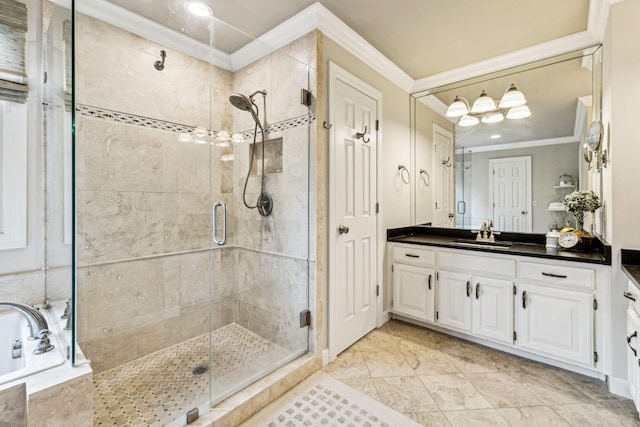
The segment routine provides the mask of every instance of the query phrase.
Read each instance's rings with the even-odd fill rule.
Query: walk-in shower
[[[310,138],[315,136],[310,108],[297,102],[301,88],[309,90],[312,68],[292,56],[310,58],[315,54],[315,31],[276,50],[211,17],[197,20],[182,8],[167,8],[169,14],[155,13],[142,2],[111,0],[100,5],[117,9],[99,16],[76,13],[75,47],[76,93],[76,145],[75,174],[78,342],[94,370],[94,424],[117,425],[140,422],[146,425],[184,425],[185,416],[197,407],[200,413],[309,351],[309,328],[300,322],[309,309],[310,233]],[[219,203],[226,205],[225,244],[215,244],[214,207]],[[169,60],[161,73],[152,66],[161,50]],[[148,28],[167,34],[144,34]],[[94,0],[75,0],[81,6]],[[193,43],[182,43],[185,36],[193,39]],[[263,216],[257,222],[254,208]],[[148,26],[148,18],[160,25]]]
[[[241,110],[250,112],[255,124],[253,135],[253,143],[251,146],[251,154],[243,191],[243,202],[246,207],[250,209],[257,209],[260,214],[264,217],[269,216],[273,209],[273,201],[271,195],[264,190],[265,172],[265,133],[266,119],[264,125],[259,118],[259,111],[258,107],[253,100],[256,95],[260,94],[263,98],[263,113],[266,118],[266,91],[263,90],[255,92],[248,97],[242,94],[237,93],[230,95],[229,100],[233,106]],[[257,131],[259,127],[261,135],[261,167],[260,171],[261,177],[261,187],[259,196],[254,206],[249,205],[246,200],[246,192],[248,183],[251,173],[251,167],[254,161],[257,141]]]

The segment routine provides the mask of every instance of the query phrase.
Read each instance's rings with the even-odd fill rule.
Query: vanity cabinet
[[[592,358],[593,316],[592,312],[593,296],[587,293],[571,291],[526,283],[520,283],[520,303],[518,309],[518,345],[523,349],[581,364],[590,365]]]
[[[520,262],[519,267],[519,295],[517,312],[518,322],[518,343],[521,348],[541,354],[588,366],[592,365],[594,356],[593,349],[595,299],[593,293],[596,272],[591,268],[585,267],[581,268],[528,262]]]
[[[471,275],[442,270],[438,272],[437,322],[440,326],[464,332],[471,332],[471,286]]]
[[[638,352],[640,340],[638,336],[640,333],[640,318],[632,306],[627,309],[627,328],[626,332],[627,350],[627,371],[630,395],[635,405],[636,409],[640,410],[640,360]]]
[[[435,319],[435,270],[428,268],[398,263],[394,263],[393,270],[393,290],[394,312],[427,322],[434,323]]]
[[[438,312],[437,322],[440,326],[468,333],[489,340],[510,344],[512,343],[513,319],[513,282],[509,281],[441,270],[439,271],[437,308]]]
[[[430,323],[435,323],[435,291],[436,273],[434,268],[435,262],[435,251],[404,245],[394,245],[391,249],[393,282],[393,290],[392,309],[394,313],[406,316],[418,320]]]
[[[603,330],[608,314],[610,267],[606,266],[552,259],[542,259],[518,255],[499,254],[395,242],[389,244],[392,283],[391,302],[388,310],[395,315],[416,320],[430,327],[523,356],[545,361],[559,366],[602,377],[606,363],[598,359],[607,354]],[[637,357],[634,362],[640,371]]]

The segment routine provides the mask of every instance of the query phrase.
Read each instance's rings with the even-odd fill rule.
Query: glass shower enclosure
[[[309,305],[309,144],[313,119],[309,106],[300,104],[300,90],[309,88],[310,65],[303,60],[316,50],[313,34],[275,49],[206,13],[194,16],[180,1],[155,1],[152,9],[145,1],[104,1],[76,0],[74,19],[75,102],[74,175],[77,341],[94,370],[94,423],[109,424],[181,425],[198,410],[200,414],[225,398],[308,351],[309,328],[300,322]],[[247,105],[229,102],[233,94]]]

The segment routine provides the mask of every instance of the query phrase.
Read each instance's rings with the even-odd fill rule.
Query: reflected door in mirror
[[[434,177],[434,217],[433,226],[438,227],[451,227],[454,225],[453,196],[453,190],[454,170],[453,165],[455,161],[452,154],[453,140],[453,135],[441,127],[434,125],[433,135],[434,137],[434,161],[433,165]]]
[[[497,230],[513,232],[532,232],[530,184],[531,180],[531,158],[526,156],[490,160],[490,193],[492,198],[491,215]]]

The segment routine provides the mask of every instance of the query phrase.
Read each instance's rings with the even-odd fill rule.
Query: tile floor
[[[209,400],[217,401],[252,382],[276,366],[280,366],[291,357],[289,352],[233,322],[216,330],[153,353],[107,371],[94,375],[94,426],[162,426],[183,425],[186,412],[199,404],[206,405]],[[211,359],[211,380],[206,370],[202,373],[194,373],[194,368],[208,365]]]
[[[640,426],[640,421],[631,401],[608,393],[606,385],[601,381],[511,355],[400,321],[392,320],[379,329],[373,331],[344,352],[332,363],[323,369],[326,373],[425,426],[581,426]]]

